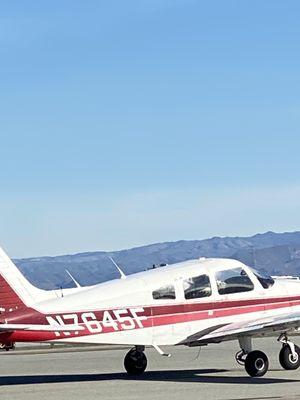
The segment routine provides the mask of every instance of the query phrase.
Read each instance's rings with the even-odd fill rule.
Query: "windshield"
[[[256,270],[255,268],[251,268],[252,271],[255,275],[259,281],[263,288],[267,289],[273,286],[274,282],[274,279],[270,276],[261,271]]]

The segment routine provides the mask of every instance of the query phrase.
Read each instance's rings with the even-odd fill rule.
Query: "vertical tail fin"
[[[22,308],[26,305],[24,303],[16,292],[8,283],[5,279],[3,275],[1,273],[0,278],[0,312],[10,311],[18,308]],[[0,260],[0,267],[1,269],[1,264],[2,260]]]
[[[0,246],[0,311],[4,312],[5,311],[14,310],[18,308],[31,307],[40,302],[51,299],[57,298],[62,296],[61,290],[42,290],[32,285],[24,276],[12,261]],[[70,294],[88,288],[86,287],[81,287],[75,280],[76,288],[63,289],[63,294],[65,295]]]
[[[30,307],[39,302],[52,298],[57,297],[56,291],[46,291],[35,287],[26,279],[16,266],[6,254],[0,246],[0,310],[7,311],[23,307]]]

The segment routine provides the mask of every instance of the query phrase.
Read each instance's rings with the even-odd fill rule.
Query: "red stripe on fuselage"
[[[300,295],[293,297],[283,297],[225,301],[188,303],[161,305],[149,307],[143,307],[145,311],[141,314],[148,318],[142,322],[144,328],[175,324],[180,323],[186,323],[194,321],[206,320],[214,318],[226,317],[272,310],[279,309],[283,310],[291,306],[300,306]],[[71,337],[77,337],[96,334],[85,329],[84,331],[79,331],[78,334],[70,333],[70,335],[57,337],[53,332],[40,332],[18,331],[9,334],[5,333],[1,333],[1,340],[8,336],[10,341],[38,341],[60,339]],[[28,324],[41,323],[48,324],[44,315],[35,310],[31,310],[27,317],[19,315],[17,318],[9,318],[7,322],[22,323],[30,323]],[[115,330],[111,327],[107,327],[103,326],[100,333],[121,332],[122,328],[119,322],[114,319],[118,326],[118,330]],[[93,311],[98,321],[102,321],[105,310]],[[82,326],[83,322],[81,316],[84,312],[75,312],[78,316],[79,322]],[[67,312],[49,315],[54,317],[58,315],[69,314],[73,313],[71,311]],[[109,310],[112,316],[115,309]],[[137,325],[132,329],[140,329]]]
[[[170,314],[170,309],[172,314],[186,312],[202,311],[223,309],[240,307],[264,305],[265,307],[279,303],[283,303],[300,300],[300,296],[296,296],[294,297],[281,297],[271,298],[251,299],[247,299],[229,300],[223,301],[221,300],[213,302],[189,303],[185,303],[170,305],[171,304],[165,305],[153,306],[152,309],[153,310],[152,315],[157,315]]]

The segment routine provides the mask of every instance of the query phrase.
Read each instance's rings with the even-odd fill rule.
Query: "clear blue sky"
[[[126,248],[158,241],[203,238],[220,235],[248,235],[268,230],[300,230],[300,1],[241,1],[144,0],[134,1],[3,1],[0,10],[0,242],[14,257]]]

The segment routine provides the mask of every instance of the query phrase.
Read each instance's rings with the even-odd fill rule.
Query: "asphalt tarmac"
[[[146,349],[148,360],[148,370],[141,376],[135,379],[127,376],[123,369],[123,358],[127,351],[126,349],[99,348],[35,349],[0,352],[0,400],[22,399],[20,400],[77,399],[115,399],[188,400],[192,399],[217,400],[257,400],[264,399],[289,400],[300,399],[300,370],[292,371],[282,370],[277,359],[280,346],[275,339],[254,340],[254,347],[266,352],[270,361],[270,370],[263,378],[249,378],[243,368],[235,362],[234,355],[238,348],[236,341],[202,348],[199,354],[197,348],[190,349],[183,347],[163,349],[172,352],[172,358],[161,357],[152,349]],[[295,341],[300,343],[300,337]]]

